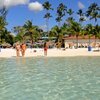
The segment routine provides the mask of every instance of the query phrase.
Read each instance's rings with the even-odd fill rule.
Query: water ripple
[[[99,61],[100,57],[79,57],[59,58],[52,58],[38,57],[36,58],[18,58],[0,59],[0,100],[100,100],[100,65]]]

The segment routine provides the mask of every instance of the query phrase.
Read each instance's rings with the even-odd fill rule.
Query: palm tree
[[[47,31],[47,35],[49,35],[49,18],[53,16],[50,15],[50,13],[46,13],[44,17],[45,19],[46,17],[46,21]]]
[[[96,39],[99,38],[100,34],[100,27],[97,23],[97,25],[93,27],[94,33],[93,34],[95,37],[95,42],[96,44]]]
[[[55,42],[61,42],[62,46],[63,47],[64,47],[63,43],[64,45],[64,39],[63,39],[65,35],[69,35],[69,29],[68,31],[69,27],[68,25],[64,23],[62,26],[63,27],[58,27],[57,25],[52,28],[51,27],[50,36],[57,37]]]
[[[49,31],[49,21],[50,17],[52,17],[50,13],[49,14],[49,10],[53,10],[54,9],[50,6],[53,6],[48,2],[50,1],[45,1],[47,2],[44,2],[43,6],[45,10],[46,8],[46,15],[45,13],[44,18],[46,18],[47,33],[50,34],[48,33]]]
[[[92,3],[88,8],[88,10],[86,12],[86,16],[90,18],[90,20],[94,19],[96,24],[98,18],[100,18],[100,8],[97,3]]]
[[[76,48],[78,48],[78,38],[81,34],[82,28],[80,24],[80,23],[73,21],[71,23],[71,27],[70,25],[72,33],[76,36]]]
[[[68,9],[67,14],[68,12],[69,16],[70,16],[75,12],[71,9]]]
[[[8,11],[4,8],[3,8],[1,9],[0,10],[0,30],[4,29],[7,24],[6,20],[6,16]]]
[[[2,16],[0,16],[0,30],[1,32],[4,28],[5,30],[5,27],[7,24],[4,20]]]
[[[55,36],[53,37],[57,37],[56,41],[54,42],[56,42],[60,41],[61,31],[61,30],[57,25],[55,26],[52,28],[51,27],[50,35]]]
[[[34,26],[30,20],[28,20],[23,26],[25,29],[25,35],[23,36],[29,36],[32,43],[33,45],[33,42],[37,40],[41,35],[40,32],[43,30],[39,29],[39,27],[38,26]]]
[[[32,42],[33,45],[33,37],[34,31],[32,23],[32,21],[28,20],[28,22],[27,20],[23,26],[25,29],[25,35],[30,37],[30,38]]]
[[[62,47],[66,48],[65,47],[65,42],[64,37],[72,35],[72,31],[73,32],[69,24],[64,23],[61,28],[61,34],[60,32],[61,36],[61,39],[60,39],[62,43]]]
[[[42,36],[43,32],[42,28],[41,30],[38,26],[33,26],[34,30],[34,33],[33,36],[36,43]]]
[[[2,41],[1,42],[2,38],[1,40],[1,34],[2,36],[4,29],[5,31],[5,27],[7,24],[6,20],[7,10],[5,8],[1,8],[3,9],[0,9],[0,45]]]
[[[90,40],[92,35],[93,37],[93,28],[92,24],[87,24],[86,28],[85,26],[85,31],[89,38],[89,47],[91,42]]]
[[[17,41],[24,42],[25,40],[25,35],[24,37],[25,33],[25,28],[22,26],[17,26],[13,28],[14,33],[16,33],[15,41]]]
[[[59,15],[56,19],[56,20],[58,23],[59,28],[61,25],[62,17],[60,16]]]
[[[8,12],[8,10],[4,7],[0,9],[0,17],[1,15],[3,19],[6,20],[6,16]]]
[[[98,18],[100,18],[100,8],[97,3],[93,3],[88,7],[88,10],[86,11],[86,16],[89,17],[90,20],[94,19],[95,22],[95,25],[94,26],[96,25],[97,21]],[[95,37],[95,43],[96,43],[96,37]],[[95,30],[94,30],[95,31]],[[95,34],[95,33],[94,34]],[[96,36],[96,35],[95,35]]]
[[[4,31],[6,28],[5,27],[7,24],[4,20],[2,16],[0,16],[0,43],[0,45],[2,41],[1,40],[2,40],[1,37],[2,36]]]
[[[63,37],[66,36],[71,36],[75,35],[72,28],[72,22],[69,24],[64,23],[61,28],[61,31],[63,35]]]
[[[67,14],[68,12],[69,18],[70,19],[72,20],[74,18],[72,16],[74,12],[72,9],[68,9]]]
[[[58,36],[60,31],[60,29],[57,25],[51,28],[51,32],[53,35],[54,36]]]
[[[83,21],[85,21],[84,13],[83,13],[82,9],[79,9],[77,13],[79,16],[79,22],[82,24]]]
[[[63,17],[66,15],[67,11],[67,6],[66,6],[62,3],[60,3],[57,8],[57,16],[56,20],[58,23],[59,28],[61,23]]]
[[[10,34],[12,33],[6,29],[5,30],[3,34],[5,34],[5,35],[4,39],[5,37],[5,42],[10,44],[13,45],[14,41],[14,35]]]
[[[14,41],[14,36],[10,33],[12,32],[9,32],[6,28],[4,31],[3,29],[3,34],[1,34],[1,43],[3,44],[4,43],[8,43],[12,45],[13,45]]]
[[[71,22],[75,20],[74,19],[72,16],[74,12],[72,9],[68,9],[67,13],[68,13],[69,16],[66,20],[69,25],[70,25]]]

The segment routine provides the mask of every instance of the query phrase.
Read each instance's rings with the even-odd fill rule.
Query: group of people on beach
[[[21,51],[22,56],[25,56],[26,46],[26,45],[27,44],[23,43],[20,45],[18,42],[15,47],[16,51],[16,54],[19,58],[20,54]]]
[[[23,42],[21,45],[18,43],[17,42],[15,47],[16,51],[17,58],[18,56],[19,58],[20,54],[21,51],[21,55],[24,56],[25,56],[26,46],[25,42],[24,44]],[[46,41],[44,44],[44,56],[47,56],[48,44]]]

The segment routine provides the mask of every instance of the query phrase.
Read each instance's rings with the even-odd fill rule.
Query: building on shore
[[[100,39],[96,38],[94,37],[96,36],[91,36],[90,38],[87,36],[78,36],[78,38],[75,36],[67,36],[63,38],[65,42],[65,49],[67,45],[68,48],[68,46],[71,47],[76,46],[78,43],[78,47],[88,47],[90,45],[93,47],[97,47],[95,46],[100,45]]]

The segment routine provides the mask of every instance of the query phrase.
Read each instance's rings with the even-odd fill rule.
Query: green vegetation
[[[17,26],[13,27],[13,31],[16,35],[17,36],[12,35],[10,31],[7,30],[6,25],[10,24],[6,22],[6,18],[8,11],[4,8],[0,9],[0,44],[7,43],[12,44],[18,41],[23,42],[27,41],[31,41],[31,43],[36,42],[41,38],[47,36],[51,38],[53,37],[57,37],[56,42],[63,42],[63,38],[67,35],[68,36],[76,36],[77,48],[78,46],[78,37],[81,36],[88,36],[89,40],[89,44],[90,42],[91,36],[95,36],[95,43],[97,38],[100,39],[100,26],[98,24],[98,19],[100,19],[100,6],[97,5],[99,4],[94,3],[90,4],[90,5],[85,13],[84,11],[83,13],[82,9],[77,10],[79,11],[74,12],[72,9],[68,8],[67,7],[67,6],[62,3],[59,4],[56,10],[56,14],[57,16],[55,20],[59,24],[53,27],[49,30],[49,21],[52,16],[49,11],[52,10],[54,10],[49,2],[50,1],[45,1],[47,2],[44,2],[43,6],[46,11],[46,15],[45,13],[44,18],[46,18],[47,32],[45,32],[37,26],[33,25],[32,21],[31,20],[27,20],[24,24],[23,26]],[[74,19],[73,14],[75,13],[79,16],[79,20],[77,21]],[[67,14],[68,16],[63,24],[61,24],[61,23],[63,19]],[[87,25],[83,25],[83,24],[88,18],[89,22]],[[91,23],[91,20],[94,20],[95,23]]]
[[[11,35],[11,31],[10,33],[6,28],[7,23],[8,24],[6,21],[7,10],[5,8],[1,8],[3,9],[0,9],[0,44],[7,43],[11,44],[12,46],[14,42],[14,38],[12,34]]]

